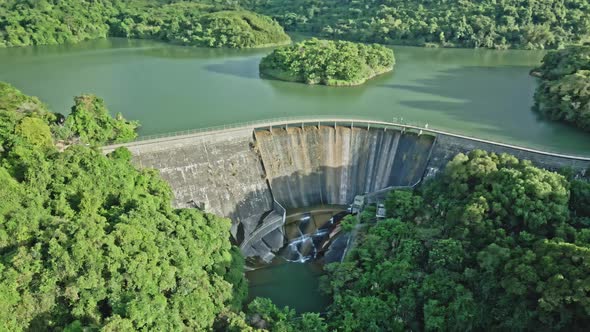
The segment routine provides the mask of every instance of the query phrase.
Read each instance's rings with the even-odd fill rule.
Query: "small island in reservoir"
[[[376,76],[393,70],[395,62],[393,50],[384,46],[375,44],[369,45],[344,41],[335,41],[321,40],[313,38],[288,46],[278,48],[261,60],[260,65],[260,72],[262,76],[285,81],[300,82],[308,84],[321,84],[331,86],[350,86],[359,85]]]

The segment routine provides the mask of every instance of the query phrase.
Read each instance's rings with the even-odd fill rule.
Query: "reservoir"
[[[433,49],[409,47],[394,47],[397,64],[393,72],[376,78],[359,87],[333,88],[259,79],[258,62],[269,50],[250,50],[204,49],[169,45],[157,42],[119,39],[105,39],[69,45],[0,49],[0,80],[11,83],[27,94],[38,96],[56,112],[67,113],[75,94],[92,93],[104,98],[112,113],[121,112],[129,119],[139,120],[142,124],[141,135],[155,134],[241,122],[291,116],[327,116],[365,118],[384,121],[401,120],[461,134],[549,151],[590,156],[589,135],[575,128],[541,119],[530,109],[536,81],[527,73],[542,60],[543,52],[513,50],[507,51],[461,49]]]

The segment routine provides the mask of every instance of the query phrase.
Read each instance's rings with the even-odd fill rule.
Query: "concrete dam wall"
[[[510,153],[522,159],[531,160],[535,165],[552,170],[569,166],[580,174],[590,167],[590,159],[555,155],[439,132],[394,125],[367,123],[359,128],[358,121],[327,126],[314,121],[309,123],[259,128],[252,126],[123,144],[132,152],[134,163],[138,166],[158,169],[165,180],[169,182],[173,191],[175,207],[195,207],[232,219],[232,235],[246,256],[259,256],[268,260],[273,257],[272,253],[283,245],[284,208],[297,208],[322,204],[349,205],[353,200],[355,195],[374,192],[394,186],[410,186],[441,171],[457,153],[466,153],[476,148],[498,153]],[[104,147],[103,152],[111,151],[118,146]]]
[[[275,199],[285,207],[289,209],[321,204],[347,205],[353,201],[355,195],[372,192],[392,186],[408,186],[416,183],[422,178],[434,140],[434,136],[403,133],[397,130],[357,128],[338,126],[304,126],[275,129],[261,130],[255,131],[256,145],[262,159]]]
[[[199,207],[208,212],[232,219],[232,235],[239,242],[253,232],[265,214],[272,210],[272,196],[266,180],[260,159],[254,149],[254,143],[251,129],[196,137],[132,144],[127,146],[132,153],[134,163],[141,167],[148,167],[158,169],[163,178],[170,184],[174,195],[174,207],[180,208],[189,207]]]
[[[450,135],[438,134],[436,143],[428,162],[426,176],[430,177],[434,175],[445,167],[448,162],[458,154],[462,153],[466,154],[473,150],[479,149],[500,154],[505,153],[513,155],[519,159],[531,161],[535,166],[554,171],[567,167],[571,168],[576,174],[584,174],[590,167],[590,158],[581,158],[561,156],[554,155],[550,153],[543,153],[488,142]]]

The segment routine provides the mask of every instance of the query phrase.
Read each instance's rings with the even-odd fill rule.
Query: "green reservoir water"
[[[319,277],[323,274],[322,267],[318,264],[313,262],[305,263],[296,263],[280,262],[263,268],[245,273],[249,281],[249,302],[256,297],[263,297],[270,298],[277,306],[281,307],[288,306],[299,313],[310,312],[325,312],[330,302],[330,298],[320,292],[319,283]]]
[[[364,117],[379,120],[403,119],[410,122],[427,123],[431,127],[503,142],[565,153],[590,155],[589,135],[573,128],[539,119],[530,109],[536,81],[527,74],[542,58],[542,52],[451,49],[431,49],[407,47],[395,47],[397,62],[395,72],[381,76],[360,87],[338,88],[265,80],[259,79],[258,62],[270,50],[214,50],[174,46],[150,41],[131,41],[120,39],[107,39],[74,45],[0,49],[0,80],[10,82],[26,93],[38,96],[50,105],[53,111],[67,112],[72,103],[72,96],[84,93],[94,93],[104,98],[111,111],[124,113],[127,118],[140,120],[143,125],[141,135],[161,133],[247,121],[289,116],[326,115]]]

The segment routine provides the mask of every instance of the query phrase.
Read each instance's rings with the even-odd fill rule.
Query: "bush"
[[[93,95],[83,95],[75,98],[75,104],[72,108],[71,113],[67,118],[65,122],[65,126],[71,129],[73,133],[81,138],[82,142],[93,145],[103,145],[109,143],[118,143],[130,141],[137,137],[136,130],[139,126],[138,122],[132,121],[128,121],[119,114],[114,118],[110,116],[103,100]]]
[[[449,331],[488,330],[583,330],[590,322],[588,294],[578,291],[588,283],[586,276],[590,273],[590,232],[587,206],[590,201],[590,184],[580,180],[567,181],[562,175],[535,167],[510,155],[502,155],[476,150],[466,155],[458,154],[437,177],[423,184],[420,192],[398,191],[392,193],[387,204],[399,208],[387,211],[403,219],[387,219],[368,225],[344,263],[328,265],[329,292],[335,300],[330,307],[328,323],[333,330],[356,331],[419,331],[438,330]],[[413,218],[418,212],[420,218]]]
[[[343,232],[349,232],[353,230],[358,223],[357,217],[353,215],[346,215],[341,222],[341,228]]]
[[[29,143],[36,146],[41,147],[49,147],[53,145],[53,142],[50,128],[42,119],[30,117],[24,117],[16,127],[16,134],[22,137]]]

